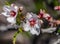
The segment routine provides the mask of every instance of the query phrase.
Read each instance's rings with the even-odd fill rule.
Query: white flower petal
[[[16,19],[12,17],[8,17],[7,20],[9,23],[15,24],[16,23]]]
[[[5,12],[10,11],[10,6],[6,6],[6,4],[3,8],[3,9]]]
[[[29,31],[30,29],[30,27],[27,21],[26,25],[24,22],[23,25],[24,31]]]
[[[11,16],[8,14],[6,13],[8,12],[2,12],[1,14],[7,17]]]
[[[30,33],[33,35],[39,35],[40,33],[35,30],[37,28],[31,28]]]

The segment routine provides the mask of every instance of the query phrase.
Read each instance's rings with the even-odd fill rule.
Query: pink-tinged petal
[[[43,18],[44,13],[39,13],[38,18]]]
[[[60,6],[55,6],[54,9],[56,10],[60,10]]]
[[[16,4],[11,4],[12,7],[16,6],[14,5]]]
[[[54,8],[56,11],[57,7],[57,6],[55,6]]]
[[[60,5],[59,8],[60,10]]]
[[[39,14],[37,17],[40,18]]]

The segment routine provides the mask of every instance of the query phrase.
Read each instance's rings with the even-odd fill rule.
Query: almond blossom
[[[16,18],[18,10],[18,6],[14,5],[16,4],[11,4],[10,6],[6,5],[3,7],[4,12],[0,13],[3,15],[6,17],[7,17],[7,21],[12,24],[15,24],[16,22]]]
[[[56,6],[55,5],[54,10],[60,10],[60,6]]]
[[[28,31],[33,35],[39,35],[40,33],[40,27],[41,27],[39,19],[38,19],[36,14],[31,13],[27,13],[26,18],[26,23],[23,22],[23,25],[24,31]]]

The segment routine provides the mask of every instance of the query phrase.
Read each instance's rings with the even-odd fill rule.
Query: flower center
[[[39,13],[38,18],[43,18],[43,13]]]
[[[16,12],[15,11],[11,11],[10,14],[10,15],[14,17],[16,14]]]
[[[36,22],[33,18],[30,22],[29,20],[31,26],[33,26],[37,23]]]

